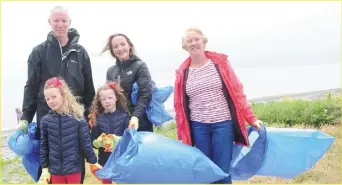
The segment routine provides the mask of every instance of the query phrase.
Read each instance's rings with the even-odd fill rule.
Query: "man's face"
[[[67,37],[70,24],[70,20],[69,16],[67,12],[62,10],[58,10],[51,13],[49,20],[49,23],[53,32],[56,36],[58,38],[62,38]]]

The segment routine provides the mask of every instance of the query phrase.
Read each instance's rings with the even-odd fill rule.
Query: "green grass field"
[[[245,184],[254,183],[297,183],[295,184],[301,183],[306,184],[310,183],[333,184],[337,184],[341,183],[341,147],[340,143],[341,135],[340,119],[341,113],[340,102],[339,98],[328,95],[325,99],[315,100],[310,101],[286,99],[278,102],[272,102],[253,104],[252,106],[255,113],[262,121],[264,121],[266,126],[279,127],[313,128],[316,128],[336,138],[336,140],[326,153],[317,163],[312,169],[290,180],[286,179],[271,177],[262,177],[256,176],[247,181],[235,181],[232,183],[241,183]],[[0,160],[2,175],[1,183],[34,183],[27,174],[22,166],[21,166],[19,157],[14,159],[5,161]],[[156,132],[172,139],[176,139],[176,125],[173,123],[166,126],[167,127],[155,128]],[[89,171],[89,167],[87,166],[87,173],[85,183],[94,184],[99,183]]]

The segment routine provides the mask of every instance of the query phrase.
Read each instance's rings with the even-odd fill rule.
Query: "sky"
[[[39,44],[45,40],[50,29],[48,22],[48,17],[51,9],[55,6],[63,6],[68,9],[72,20],[71,27],[76,28],[81,35],[79,43],[85,47],[90,55],[92,64],[94,81],[97,88],[104,82],[107,68],[116,62],[107,54],[99,55],[109,35],[116,33],[125,33],[135,45],[139,57],[147,63],[153,78],[159,86],[173,85],[175,77],[175,71],[188,55],[181,47],[181,38],[187,28],[192,27],[199,27],[208,38],[207,50],[214,51],[227,54],[232,65],[245,87],[245,92],[249,98],[270,95],[317,90],[340,87],[341,13],[341,2],[10,2],[1,2],[1,55],[2,69],[1,73],[2,81],[2,120],[5,126],[14,120],[14,108],[21,107],[24,87],[27,76],[27,59],[33,47]],[[171,109],[173,100],[171,96],[166,106]]]

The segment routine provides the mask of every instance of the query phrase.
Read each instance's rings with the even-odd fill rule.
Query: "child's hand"
[[[49,184],[51,175],[50,174],[48,171],[48,168],[43,168],[42,171],[42,173],[40,177],[39,182],[41,182],[43,184]]]
[[[90,170],[93,175],[97,178],[97,180],[101,181],[102,180],[98,178],[95,172],[100,169],[102,169],[102,166],[97,163],[93,164],[90,164]]]
[[[102,133],[97,139],[93,141],[93,145],[96,149],[97,148],[103,147],[103,141],[106,137],[106,134],[104,133]]]
[[[103,142],[103,147],[105,148],[105,152],[112,152],[113,149],[116,144],[121,138],[120,136],[116,136],[115,134],[108,134]]]

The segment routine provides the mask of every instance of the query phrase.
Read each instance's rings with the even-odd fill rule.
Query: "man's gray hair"
[[[60,6],[55,6],[50,12],[50,18],[53,13],[58,11],[62,11],[68,14],[70,21],[71,19],[68,11],[69,10],[64,7]]]

